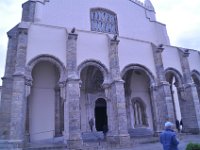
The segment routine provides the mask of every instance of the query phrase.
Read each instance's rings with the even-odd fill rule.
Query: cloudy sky
[[[189,48],[193,49],[200,50],[200,0],[151,0],[155,8],[158,21],[166,24],[167,25],[167,29],[170,39],[172,45]],[[1,20],[0,27],[0,77],[3,77],[4,72],[5,60],[6,56],[7,38],[6,32],[14,26],[19,22],[20,22],[22,9],[21,8],[21,4],[27,0],[0,0],[0,16]],[[1,82],[0,80],[0,84],[1,86]],[[145,0],[140,0],[143,1]]]

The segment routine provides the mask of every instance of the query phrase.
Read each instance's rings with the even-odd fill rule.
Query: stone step
[[[131,141],[132,145],[144,144],[153,143],[159,142],[159,137],[149,136],[147,137],[142,137],[132,138]]]
[[[131,138],[134,137],[140,137],[153,136],[154,133],[151,129],[147,128],[137,128],[133,129],[129,129],[129,133]]]
[[[96,142],[104,140],[104,136],[103,132],[83,132],[82,135],[83,142],[92,141],[98,141]]]
[[[62,137],[53,137],[55,138],[41,140],[39,141],[35,141],[28,144],[27,144],[25,149],[23,150],[51,150],[49,149],[53,150],[57,150],[55,149],[62,150],[63,150],[67,148],[67,146],[68,145],[64,144],[64,138]]]
[[[19,143],[22,143],[16,140],[0,140],[0,150],[15,150],[13,149],[18,150],[18,149],[21,150],[23,146],[23,145]]]
[[[37,145],[28,147],[23,149],[24,150],[67,150],[67,146],[65,145],[60,145],[62,144],[58,145]]]

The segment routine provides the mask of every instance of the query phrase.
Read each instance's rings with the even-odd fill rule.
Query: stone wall
[[[89,30],[89,21],[86,28],[80,25],[86,25],[80,21],[83,18],[64,19],[68,26],[64,24],[55,21],[61,17],[49,18],[50,14],[61,11],[54,11],[53,3],[56,7],[61,7],[60,3],[49,1],[49,3],[40,3],[40,9],[43,8],[43,16],[36,16],[44,20],[35,23],[35,13],[41,15],[35,11],[38,1],[29,1],[23,5],[22,22],[18,25],[8,32],[9,41],[7,55],[5,72],[1,94],[0,117],[0,139],[5,143],[9,141],[15,145],[22,145],[30,142],[29,136],[26,132],[29,127],[29,117],[30,117],[28,101],[30,95],[34,93],[32,89],[34,84],[33,71],[36,65],[42,62],[48,62],[58,70],[60,76],[56,84],[55,91],[56,89],[55,99],[61,101],[63,105],[62,112],[64,116],[63,129],[56,130],[55,137],[58,131],[63,138],[63,143],[68,144],[69,147],[78,149],[83,145],[82,132],[89,132],[87,127],[81,128],[82,122],[86,123],[93,112],[84,118],[81,117],[81,109],[87,109],[81,101],[86,94],[81,95],[81,89],[84,89],[81,79],[81,74],[82,70],[87,67],[93,67],[93,73],[88,68],[88,74],[93,74],[94,79],[97,71],[101,72],[101,81],[97,80],[87,79],[94,81],[93,85],[99,84],[94,82],[101,82],[101,85],[98,85],[101,92],[95,92],[91,90],[93,97],[97,97],[105,99],[107,106],[108,125],[107,142],[119,146],[117,147],[130,145],[130,137],[128,123],[130,118],[127,114],[127,99],[136,95],[134,92],[130,95],[132,87],[127,79],[133,77],[129,71],[141,72],[148,78],[144,84],[148,98],[152,113],[151,123],[153,121],[151,129],[154,133],[161,131],[165,122],[170,121],[175,122],[176,116],[174,110],[174,105],[170,83],[171,75],[175,77],[178,82],[176,86],[180,105],[184,132],[195,133],[200,133],[200,103],[198,95],[199,91],[192,78],[192,69],[198,76],[200,71],[197,64],[191,63],[190,50],[170,46],[168,42],[162,34],[158,36],[152,28],[152,24],[158,24],[154,21],[150,23],[154,10],[150,2],[146,6],[136,1],[128,1],[124,2],[130,12],[133,10],[139,12],[139,21],[132,24],[144,22],[141,25],[142,32],[132,32],[133,26],[127,26],[127,30],[121,27],[126,19],[129,24],[130,18],[123,17],[125,20],[119,18],[119,35],[114,35],[92,31]],[[54,114],[57,119],[54,125],[58,128],[59,124],[58,118],[60,113],[59,107],[56,107]],[[116,5],[111,5],[109,9],[114,9],[118,13],[125,12]],[[108,6],[100,0],[98,5],[104,8]],[[148,18],[144,17],[144,10],[153,12],[148,14]],[[193,53],[192,57],[197,59],[200,57],[198,53]],[[88,10],[94,5],[85,7],[80,10]],[[45,103],[42,108],[48,107],[51,103]],[[165,40],[157,42],[155,39],[164,38]],[[40,109],[38,113],[41,113],[46,110]],[[77,26],[71,30],[72,24]],[[83,76],[82,80],[86,80],[87,76]],[[142,97],[137,95],[139,101]],[[79,10],[73,14],[79,14]],[[133,125],[132,129],[138,129]],[[143,33],[144,29],[149,32]],[[70,7],[75,9],[75,5]],[[85,118],[85,122],[80,120]],[[164,45],[158,42],[163,42]],[[90,105],[86,102],[85,105]],[[133,35],[128,33],[135,33]],[[68,9],[63,10],[68,11]]]

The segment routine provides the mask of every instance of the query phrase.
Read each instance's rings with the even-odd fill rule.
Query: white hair
[[[173,125],[173,123],[172,123],[168,121],[168,122],[165,123],[165,128],[171,128]]]

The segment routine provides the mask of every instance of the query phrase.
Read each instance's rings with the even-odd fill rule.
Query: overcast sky
[[[173,45],[193,49],[200,50],[200,0],[151,0],[153,4],[156,11],[157,21],[161,22],[167,25],[167,29],[172,46]],[[3,77],[4,71],[5,62],[7,46],[7,37],[6,32],[16,25],[16,24],[20,22],[22,9],[21,8],[21,4],[27,0],[0,0],[0,16],[1,20],[0,25],[0,77]],[[1,80],[0,83],[1,86]]]

